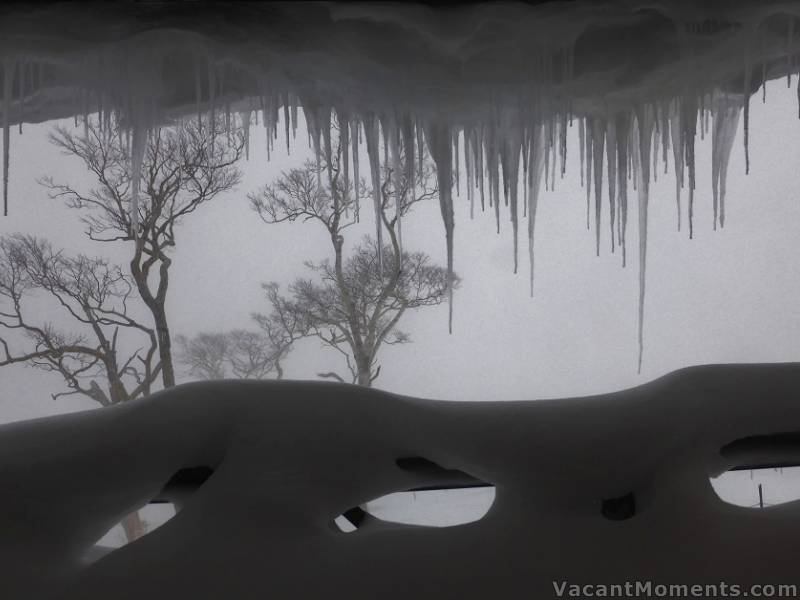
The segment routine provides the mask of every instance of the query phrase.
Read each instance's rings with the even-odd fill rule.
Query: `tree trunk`
[[[161,364],[163,385],[165,389],[176,385],[171,346],[171,338],[167,320],[166,312],[163,304],[157,304],[153,311],[156,328],[156,332],[158,343],[159,359]]]
[[[368,358],[356,357],[357,377],[357,384],[366,387],[371,387],[372,383],[372,375],[370,365],[371,361]]]
[[[122,520],[121,524],[125,533],[126,538],[129,543],[145,535],[147,531],[146,523],[142,520],[138,511],[134,511],[128,515]]]

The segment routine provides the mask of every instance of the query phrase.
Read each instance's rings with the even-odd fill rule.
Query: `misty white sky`
[[[526,240],[521,226],[521,274],[512,274],[510,225],[504,212],[500,236],[495,235],[493,215],[487,212],[470,222],[465,193],[456,206],[455,268],[464,281],[456,294],[454,333],[447,335],[446,306],[424,309],[405,317],[401,327],[412,334],[413,343],[384,349],[378,387],[408,395],[455,400],[508,400],[571,396],[610,391],[642,383],[677,368],[700,363],[800,361],[800,269],[796,257],[800,244],[800,204],[795,190],[800,134],[796,94],[780,81],[770,83],[765,107],[756,96],[751,104],[750,175],[744,176],[741,121],[729,169],[726,227],[712,232],[710,140],[698,141],[695,240],[676,230],[673,168],[652,185],[645,318],[645,351],[642,375],[636,374],[638,282],[636,208],[632,201],[628,230],[629,266],[622,270],[620,254],[609,254],[608,223],[603,223],[602,257],[594,257],[594,234],[585,227],[585,193],[579,184],[577,125],[570,130],[567,176],[542,196],[537,223],[537,298],[528,297]],[[268,309],[261,295],[260,282],[273,280],[284,284],[305,272],[302,262],[328,257],[329,243],[321,229],[312,223],[265,225],[250,210],[245,194],[312,156],[301,129],[289,157],[278,142],[271,162],[267,162],[263,127],[252,127],[250,162],[241,164],[245,178],[240,188],[189,216],[178,233],[168,308],[174,335],[251,326],[249,313]],[[93,184],[79,162],[59,154],[46,140],[54,122],[11,132],[10,216],[0,220],[0,235],[19,231],[44,236],[70,251],[126,257],[125,246],[91,243],[83,236],[78,214],[49,199],[36,179],[46,174],[84,188]],[[0,423],[93,407],[90,401],[74,396],[53,401],[49,394],[64,389],[58,377],[21,367],[0,369]],[[427,251],[442,265],[445,259],[444,233],[437,202],[418,207],[403,224],[406,249]],[[287,378],[314,378],[318,370],[344,370],[337,355],[308,340],[297,347],[287,364]],[[373,230],[369,217],[361,230],[349,230],[348,243]],[[361,176],[368,174],[364,152]]]

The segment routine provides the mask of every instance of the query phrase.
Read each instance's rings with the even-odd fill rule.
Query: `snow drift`
[[[188,384],[109,408],[0,426],[0,466],[4,481],[0,504],[0,561],[4,599],[70,600],[164,598],[233,599],[292,598],[498,598],[549,597],[554,579],[580,583],[617,583],[638,579],[664,583],[791,583],[797,580],[798,502],[756,511],[722,502],[708,479],[735,466],[800,462],[799,364],[768,365],[723,365],[688,368],[633,389],[597,396],[553,401],[464,403],[421,400],[348,385],[327,383],[230,381]],[[333,522],[337,516],[392,492],[476,482],[495,485],[497,495],[487,515],[473,523],[444,528],[387,523],[368,515],[354,532],[344,534]],[[178,504],[179,514],[152,533],[87,565],[100,554],[92,545],[119,517],[157,497]]]

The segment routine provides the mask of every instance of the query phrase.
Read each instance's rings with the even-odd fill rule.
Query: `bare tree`
[[[0,239],[0,329],[19,334],[15,336],[0,335],[3,355],[0,359],[0,367],[20,363],[60,374],[66,382],[68,390],[53,396],[81,394],[105,406],[147,395],[162,369],[157,359],[157,342],[154,330],[142,324],[129,314],[128,304],[134,287],[121,269],[104,259],[80,255],[72,257],[54,249],[47,241],[17,234]],[[24,309],[36,301],[36,296],[48,298],[71,325],[71,329],[60,328],[53,324],[54,315],[50,310],[46,320],[41,311]],[[122,337],[131,348],[126,353]],[[22,350],[12,351],[14,345],[20,345]]]
[[[306,164],[304,168],[290,170],[274,183],[249,196],[252,207],[267,224],[299,220],[317,222],[326,230],[331,243],[333,259],[305,263],[314,277],[293,281],[285,297],[274,283],[263,285],[272,313],[253,315],[264,330],[282,334],[284,344],[290,345],[300,338],[316,337],[326,346],[339,352],[344,358],[353,383],[370,387],[380,373],[379,352],[384,345],[399,344],[411,341],[408,335],[397,327],[406,310],[439,304],[446,300],[448,281],[447,269],[432,264],[429,257],[422,252],[408,253],[401,249],[399,222],[417,202],[437,197],[433,170],[428,164],[411,179],[403,167],[399,174],[387,167],[383,170],[380,192],[380,224],[388,234],[389,242],[381,247],[370,237],[365,238],[346,256],[343,232],[356,222],[355,202],[349,186],[340,177],[341,146],[327,156],[325,165]],[[333,371],[317,375],[346,381],[341,375]]]
[[[43,181],[53,198],[63,199],[68,207],[84,211],[83,221],[89,239],[104,242],[127,242],[131,244],[130,273],[140,296],[152,315],[156,332],[163,387],[172,387],[175,381],[170,332],[166,309],[171,259],[170,252],[176,245],[176,227],[201,205],[234,188],[240,180],[240,173],[235,166],[244,149],[244,134],[240,131],[228,132],[222,123],[209,123],[207,119],[189,119],[170,127],[157,127],[149,133],[144,151],[140,184],[142,199],[138,207],[138,219],[132,216],[132,159],[129,141],[124,128],[117,123],[90,123],[81,136],[58,127],[50,140],[67,154],[80,158],[99,184],[89,191],[80,191],[46,177]]]
[[[178,361],[187,367],[191,375],[204,379],[224,379],[230,377],[238,379],[263,379],[276,371],[278,380],[283,377],[280,362],[287,348],[276,348],[265,333],[238,329],[229,332],[219,333],[200,333],[190,338],[183,336],[177,336],[179,351],[177,355]]]
[[[70,256],[54,249],[50,243],[32,236],[16,234],[0,239],[0,367],[21,364],[59,374],[66,384],[67,390],[53,395],[54,399],[64,395],[82,394],[104,407],[148,395],[162,370],[156,354],[158,346],[155,332],[130,314],[129,303],[134,291],[132,283],[119,267],[102,258],[91,258],[84,255]],[[123,520],[123,527],[130,541],[145,533],[145,525],[136,511]],[[59,327],[52,322],[60,316],[60,321],[70,324]],[[43,302],[50,302],[47,311],[41,310]]]

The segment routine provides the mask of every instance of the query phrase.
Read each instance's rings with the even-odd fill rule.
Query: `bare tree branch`
[[[67,386],[67,390],[53,395],[54,399],[67,395],[82,394],[104,406],[138,397],[148,391],[160,369],[153,365],[157,343],[154,330],[140,323],[128,313],[128,300],[133,292],[133,286],[118,266],[110,264],[106,259],[88,257],[84,255],[69,256],[63,251],[54,249],[50,243],[35,237],[16,234],[0,238],[0,328],[7,331],[9,335],[0,335],[0,367],[15,364],[24,364],[61,375]],[[45,311],[25,311],[25,306],[47,300],[71,322],[74,330],[61,330],[41,316]],[[146,344],[138,350],[128,351],[121,346],[119,333],[125,330],[130,341],[137,338]],[[131,365],[136,357],[142,359],[141,369]],[[139,351],[149,346],[146,356],[143,360]],[[23,350],[12,352],[12,344]],[[104,381],[107,387],[103,389],[97,380]]]
[[[334,150],[324,149],[324,166],[307,163],[303,169],[295,169],[284,174],[276,182],[249,196],[252,207],[267,224],[299,220],[317,222],[323,225],[331,241],[333,257],[322,261],[305,263],[313,277],[299,278],[289,285],[287,295],[282,295],[274,282],[263,286],[271,312],[267,315],[255,314],[254,318],[276,345],[290,347],[296,340],[312,337],[343,355],[355,383],[369,387],[379,375],[378,353],[383,344],[409,343],[410,337],[396,327],[407,310],[440,304],[446,299],[448,278],[447,269],[431,264],[429,256],[420,252],[411,253],[403,251],[398,230],[398,216],[408,213],[413,205],[438,196],[433,169],[429,164],[415,173],[414,182],[408,179],[409,169],[401,168],[402,175],[395,177],[390,168],[384,168],[380,191],[382,202],[379,218],[389,237],[389,243],[381,247],[367,236],[345,257],[343,230],[356,219],[350,187],[339,179],[338,161],[342,151],[338,147]],[[317,375],[344,381],[334,371]],[[328,175],[328,183],[323,185],[321,175],[324,170]]]
[[[217,123],[209,123],[209,119],[181,121],[170,127],[157,127],[148,136],[140,177],[143,197],[138,206],[138,219],[133,219],[131,156],[122,125],[114,121],[105,126],[90,121],[83,134],[78,135],[65,128],[57,128],[49,140],[66,154],[79,158],[98,182],[95,188],[83,191],[45,177],[41,182],[50,192],[50,196],[83,213],[81,218],[89,239],[105,242],[127,242],[131,244],[130,274],[140,297],[152,314],[158,346],[160,372],[164,388],[175,384],[170,331],[165,307],[172,259],[169,254],[176,244],[176,227],[202,205],[231,190],[239,183],[241,175],[235,165],[244,151],[245,137],[241,128],[227,134],[220,115]],[[120,315],[104,315],[103,324],[109,324]],[[134,221],[139,223],[139,231],[133,231]]]

